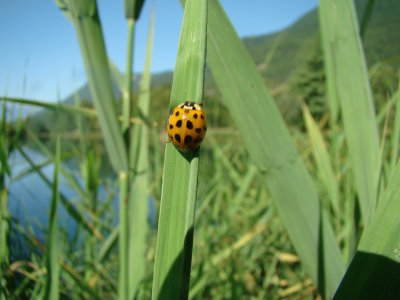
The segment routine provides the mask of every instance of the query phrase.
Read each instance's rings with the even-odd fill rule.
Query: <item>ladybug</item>
[[[197,104],[196,102],[185,101],[174,108],[169,117],[167,128],[167,132],[170,140],[180,151],[196,150],[204,138],[207,130],[207,125],[206,116],[201,104]]]

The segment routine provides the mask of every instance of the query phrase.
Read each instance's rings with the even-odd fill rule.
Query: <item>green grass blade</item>
[[[8,208],[8,191],[3,185],[0,189],[0,228],[0,243],[1,241],[0,248],[0,279],[3,279],[3,275],[5,274],[5,269],[8,265],[9,261],[8,235],[10,227],[10,214]]]
[[[91,117],[96,117],[97,115],[95,110],[90,108],[83,107],[65,104],[57,103],[51,103],[37,100],[22,98],[7,97],[3,96],[0,99],[1,100],[8,102],[20,104],[33,106],[40,107],[53,110],[62,111],[73,113],[77,113]]]
[[[400,242],[399,238],[400,226],[400,164],[397,164],[384,195],[380,201],[377,209],[373,216],[369,225],[365,230],[356,253],[335,295],[334,299],[399,299],[400,295]]]
[[[148,204],[150,196],[150,186],[149,177],[150,173],[149,156],[149,128],[147,124],[135,124],[132,133],[130,150],[130,169],[132,173],[131,186],[129,198],[129,261],[129,268],[128,275],[130,279],[129,286],[129,299],[133,299],[138,293],[140,283],[143,278],[146,271],[146,258],[148,227]],[[151,65],[154,25],[154,14],[152,14],[150,20],[146,55],[145,64],[139,88],[139,96],[137,104],[137,111],[138,115],[146,119],[150,117],[150,99]]]
[[[9,145],[10,143],[8,133],[7,135],[8,130],[7,117],[7,107],[6,103],[3,103],[2,108],[2,113],[0,123],[0,141],[2,146],[0,149],[0,173],[1,177],[0,179],[0,183],[3,187],[5,183],[5,176],[11,174],[9,164],[8,165]]]
[[[325,61],[335,68],[325,70],[328,83],[331,77],[335,83],[335,91],[332,95],[328,93],[328,97],[338,97],[343,117],[344,130],[350,154],[350,159],[355,177],[355,183],[363,220],[366,225],[376,205],[378,185],[378,180],[380,173],[380,155],[379,142],[372,95],[369,83],[367,68],[365,62],[362,46],[358,32],[357,19],[353,1],[341,0],[335,1],[334,8],[331,0],[321,0],[320,6],[322,34]]]
[[[128,135],[129,128],[131,115],[132,93],[132,83],[133,61],[134,38],[135,30],[135,21],[132,19],[128,19],[128,28],[127,32],[128,32],[127,44],[126,67],[125,79],[124,83],[122,103],[122,129],[123,133]]]
[[[8,207],[8,190],[6,186],[6,176],[10,174],[10,169],[8,163],[8,152],[9,142],[7,133],[8,129],[7,120],[7,108],[5,102],[2,107],[2,110],[0,122],[0,141],[2,146],[0,148],[0,298],[1,300],[9,298],[7,287],[6,272],[9,267],[10,255],[9,243],[10,223],[11,216]]]
[[[59,196],[59,165],[61,160],[60,158],[61,154],[60,147],[60,140],[61,139],[57,138],[56,145],[56,158],[55,162],[52,189],[52,198],[50,207],[49,218],[49,223],[47,237],[46,242],[47,246],[46,261],[46,267],[47,271],[46,280],[46,286],[45,299],[49,299],[54,300],[59,299],[59,280],[60,270],[58,241],[59,237],[58,230],[58,220],[57,216]]]
[[[161,202],[158,230],[152,295],[152,299],[186,299],[188,296],[194,227],[194,212],[197,189],[199,157],[199,150],[183,153],[177,150],[172,143],[166,143]],[[178,52],[171,94],[170,109],[181,102],[188,100],[199,102],[203,102],[203,93],[206,51],[207,9],[207,0],[188,0],[185,5],[183,23],[179,43]]]
[[[139,18],[143,5],[145,1],[143,0],[126,0],[124,1],[125,7],[125,16],[127,19],[131,19],[135,21]]]
[[[399,148],[400,140],[400,83],[397,91],[393,96],[395,104],[395,109],[394,126],[393,133],[391,137],[391,157],[390,164],[392,170],[395,166],[398,159]]]
[[[109,62],[109,63],[112,80],[114,81],[118,89],[121,93],[123,93],[125,80],[124,75],[118,68],[110,59]]]
[[[367,30],[369,22],[370,22],[372,14],[374,10],[374,5],[375,7],[376,0],[368,0],[368,1],[365,8],[363,13],[362,16],[360,24],[360,34],[362,38],[364,38],[366,30]]]
[[[339,212],[339,190],[338,183],[335,176],[327,149],[323,139],[323,136],[321,132],[310,113],[307,107],[303,105],[303,113],[305,122],[307,129],[308,134],[311,145],[312,152],[318,169],[319,176],[323,185],[329,196],[331,205],[336,214],[340,213]]]
[[[81,114],[79,115],[90,117],[98,117],[98,114],[95,109],[86,107],[61,103],[52,103],[41,101],[31,99],[0,96],[0,100],[7,102],[15,103],[32,106],[44,108],[61,112],[74,113]],[[143,123],[143,120],[136,118],[131,118],[130,121],[132,123]],[[112,68],[114,79],[117,74],[118,70]],[[121,121],[123,120],[123,116],[119,115],[117,120]],[[115,80],[120,80],[119,78]]]
[[[86,153],[87,149],[87,144],[85,141],[85,129],[83,117],[81,114],[76,114],[75,120],[76,122],[76,126],[78,130],[79,134],[79,139],[80,149],[82,154]],[[79,107],[81,106],[81,100],[78,92],[77,90],[74,94],[74,101],[76,106]]]
[[[339,282],[344,270],[344,265],[329,220],[321,217],[320,205],[312,180],[295,148],[288,131],[276,106],[264,84],[263,80],[249,54],[237,35],[224,12],[217,1],[211,0],[209,3],[208,62],[218,87],[222,94],[233,119],[241,132],[248,150],[253,160],[266,175],[266,181],[273,198],[295,248],[300,256],[308,273],[317,284],[320,291],[328,296],[332,295]]]
[[[64,273],[62,273],[68,275],[64,277],[69,277],[80,290],[80,292],[82,292],[86,293],[90,295],[90,299],[103,299],[96,293],[99,291],[89,285],[85,279],[81,277],[78,271],[72,266],[71,265],[63,264],[62,266]]]
[[[63,2],[62,8],[72,22],[76,30],[88,78],[89,86],[97,113],[101,129],[111,164],[116,172],[123,170],[127,171],[127,154],[118,122],[114,97],[111,83],[111,79],[107,56],[102,31],[95,0],[79,1],[81,0],[69,0]]]
[[[100,249],[97,257],[97,261],[101,263],[107,258],[108,258],[112,250],[117,243],[120,230],[120,228],[119,227],[115,227],[111,232],[107,238],[103,243]]]
[[[144,2],[144,0],[124,0],[125,16],[128,23],[128,35],[126,65],[125,81],[123,93],[123,119],[122,126],[123,132],[127,133],[127,131],[129,128],[129,122],[131,114],[132,94],[132,83],[133,61],[134,36],[135,30],[135,24],[140,15]]]
[[[81,170],[85,186],[83,201],[84,202],[84,206],[91,216],[96,216],[96,220],[93,220],[92,223],[94,230],[97,230],[99,226],[98,213],[98,200],[99,178],[99,166],[97,158],[92,148],[86,150],[86,154],[85,158],[81,161]],[[84,235],[85,261],[87,265],[85,269],[85,278],[89,281],[91,277],[92,279],[93,273],[92,267],[95,263],[97,238],[91,234]]]
[[[10,255],[9,242],[10,223],[11,217],[8,207],[8,189],[4,186],[4,182],[0,182],[0,299],[6,299],[9,297],[6,285],[7,282],[6,277],[7,270],[9,266]],[[0,173],[0,181],[3,181],[5,175]],[[1,173],[4,170],[0,170]]]
[[[331,40],[325,37],[332,36],[332,31],[331,24],[325,21],[328,18],[330,18],[332,13],[335,9],[335,2],[331,1],[327,1],[324,3],[320,2],[319,17],[320,29],[322,38],[321,43],[324,50],[325,57],[332,55],[330,52],[334,50],[331,47]],[[336,85],[336,78],[332,76],[326,77],[327,101],[329,110],[330,124],[336,124],[339,114],[339,100],[337,96]],[[335,64],[333,60],[329,60],[325,59],[324,64],[325,73],[333,73],[335,69]],[[326,9],[321,9],[322,4],[326,6]],[[325,22],[324,26],[321,25]]]
[[[128,275],[128,269],[129,263],[127,260],[128,257],[129,233],[127,229],[128,227],[128,193],[129,181],[127,172],[120,172],[119,175],[120,190],[119,203],[119,263],[118,290],[118,298],[123,300],[128,299],[129,290]]]

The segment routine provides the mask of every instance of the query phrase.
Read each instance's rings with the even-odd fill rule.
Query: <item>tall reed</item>
[[[46,266],[47,272],[44,299],[58,300],[60,296],[60,291],[59,287],[60,283],[60,256],[59,245],[58,222],[58,217],[59,185],[59,165],[61,160],[60,157],[60,139],[57,137],[56,148],[56,156],[52,187],[52,196],[49,214],[49,223],[46,241],[47,248],[46,259]]]
[[[151,175],[149,149],[150,149],[149,136],[150,129],[148,123],[142,122],[139,124],[135,124],[131,133],[131,143],[129,155],[130,172],[131,176],[129,202],[129,273],[129,299],[138,297],[139,289],[146,272],[146,252],[148,245],[148,214],[149,216],[148,208],[151,194],[150,179]],[[154,28],[154,13],[152,13],[149,23],[149,30],[147,42],[147,48],[144,68],[140,82],[139,89],[139,94],[137,103],[134,107],[135,116],[139,117],[143,120],[148,120],[150,117],[150,100],[151,64]]]
[[[9,137],[8,138],[7,109],[6,103],[3,103],[0,124],[0,139],[1,143],[0,152],[0,300],[7,299],[8,296],[6,284],[6,273],[9,266],[9,255],[10,253],[8,239],[9,241],[10,221],[10,215],[8,207],[8,190],[6,186],[6,176],[10,174],[10,167],[8,163]]]
[[[194,226],[195,206],[197,193],[199,156],[199,150],[182,153],[171,143],[166,143],[160,211],[157,239],[152,295],[152,299],[184,299],[188,298]],[[180,103],[187,100],[199,102],[203,101],[204,78],[206,57],[207,7],[207,0],[187,0],[185,6],[180,38],[169,107],[171,109]]]

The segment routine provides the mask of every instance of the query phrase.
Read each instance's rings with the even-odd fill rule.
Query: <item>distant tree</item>
[[[300,98],[308,107],[314,118],[320,119],[326,111],[325,86],[325,79],[323,55],[318,39],[309,48],[308,57],[305,63],[294,76],[292,80],[292,87]]]

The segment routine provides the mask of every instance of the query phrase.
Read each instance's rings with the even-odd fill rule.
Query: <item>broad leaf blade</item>
[[[217,0],[211,0],[209,12],[208,49],[208,62],[218,87],[222,93],[227,106],[242,135],[248,149],[253,159],[266,174],[266,181],[281,216],[285,224],[291,239],[309,274],[318,285],[321,292],[327,295],[332,295],[339,282],[344,270],[344,264],[331,227],[327,218],[322,218],[319,201],[311,179],[292,141],[288,131],[276,106],[265,85],[263,80],[249,54],[237,35],[219,4]]]
[[[327,64],[334,67],[326,69],[326,78],[333,83],[332,89],[328,91],[328,97],[338,99],[343,117],[344,129],[350,154],[350,158],[355,176],[355,184],[359,199],[363,222],[367,224],[371,214],[375,208],[378,189],[378,180],[380,172],[380,155],[378,135],[371,89],[369,83],[368,74],[362,47],[358,31],[357,20],[353,1],[343,0],[335,1],[334,6],[331,0],[320,0],[320,7],[322,36],[325,60]]]
[[[400,227],[400,164],[398,163],[389,182],[388,186],[369,225],[366,229],[361,240],[357,251],[335,295],[334,299],[400,299],[400,241],[399,237]]]
[[[198,150],[191,152],[182,153],[174,147],[171,142],[166,147],[160,212],[153,284],[153,299],[184,299],[188,297],[194,225],[194,212],[197,189],[199,154]],[[203,97],[206,45],[207,11],[207,0],[188,0],[185,6],[184,17],[179,44],[178,53],[171,95],[170,108],[186,100],[201,102]]]

